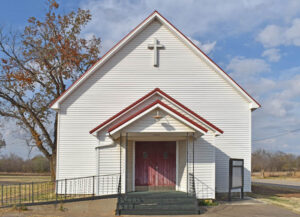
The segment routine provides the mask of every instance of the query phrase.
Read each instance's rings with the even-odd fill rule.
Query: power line
[[[293,133],[300,132],[300,128],[296,129],[287,131],[286,132],[271,136],[263,138],[252,140],[253,142],[262,141],[270,139],[279,137],[283,136],[287,134]]]

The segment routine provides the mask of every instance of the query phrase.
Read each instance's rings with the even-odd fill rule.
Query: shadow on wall
[[[250,162],[248,162],[241,156],[233,155],[235,156],[229,156],[217,147],[211,145],[210,143],[203,139],[200,139],[200,147],[195,147],[195,151],[202,152],[202,153],[198,159],[196,154],[195,157],[195,169],[198,165],[204,165],[210,164],[214,162],[214,159],[216,164],[215,171],[216,175],[215,186],[216,190],[212,187],[207,179],[201,177],[201,172],[195,173],[195,178],[196,194],[202,198],[212,198],[214,190],[217,195],[225,196],[227,198],[229,187],[229,162],[230,158],[237,158],[245,160],[245,165],[250,164]],[[251,192],[251,172],[244,166],[244,192]],[[193,161],[192,156],[192,147],[193,146],[189,145],[189,164],[190,162],[189,170],[189,174],[192,170],[192,165]],[[210,152],[211,148],[215,148],[215,158],[213,158],[211,156]],[[231,191],[234,192],[240,192],[239,188]],[[201,166],[200,166],[200,170],[201,170]],[[204,152],[207,151],[207,153]]]
[[[234,156],[229,156],[221,150],[218,148],[216,148],[216,164],[220,164],[216,167],[216,192],[221,193],[228,193],[229,187],[229,162],[230,158],[233,158],[244,159],[244,192],[251,192],[251,171],[249,171],[246,167],[246,166],[251,164],[251,158],[248,159],[247,163],[247,159],[244,158],[244,156],[232,155]],[[234,189],[236,190],[232,190],[232,192],[240,192],[239,189]],[[222,176],[218,177],[217,174],[222,174]],[[223,175],[225,171],[225,178]],[[240,153],[242,153],[241,150]]]
[[[173,126],[168,123],[162,123],[161,125],[168,131],[174,131],[175,129]]]
[[[200,178],[195,177],[196,195],[201,195],[202,198],[211,198],[211,195],[213,191],[214,193],[214,189],[212,188],[204,182],[199,179]],[[190,185],[192,184],[190,179]],[[191,172],[190,175],[191,176],[192,176]]]
[[[200,140],[200,145],[195,145],[195,152],[202,153],[198,158],[196,154],[194,161],[195,165],[195,169],[197,169],[197,174],[195,171],[195,179],[196,193],[200,198],[207,199],[214,197],[215,187],[217,194],[221,194],[222,197],[227,197],[229,186],[229,161],[230,157],[222,151],[205,140]],[[216,175],[215,186],[211,182],[211,177],[203,177],[203,174],[207,174],[207,169],[211,169],[209,165],[214,163],[214,158],[217,164],[218,163],[222,165],[216,166]],[[249,186],[251,182],[251,174],[248,169],[244,168],[244,192],[251,192],[251,186]],[[111,144],[109,145],[105,145],[97,148],[103,150],[107,150],[107,152],[111,148],[117,149],[116,155],[119,156],[119,152],[117,144]],[[189,148],[189,174],[192,175],[192,166],[193,162],[192,151],[192,146],[190,143]],[[179,169],[178,174],[179,179],[188,178],[184,175],[183,170]],[[119,161],[114,161],[114,167],[117,168],[117,173],[119,170]],[[185,153],[186,153],[186,149],[182,146],[179,151]],[[216,158],[212,156],[214,152],[210,151],[215,147],[215,152]],[[191,191],[191,181],[189,178],[189,191]],[[232,156],[232,158],[243,158],[238,156]],[[239,189],[235,190],[232,190],[232,192],[239,192]],[[186,154],[184,157],[183,161],[186,161]],[[187,189],[180,189],[185,191]],[[112,164],[109,166],[113,166]]]

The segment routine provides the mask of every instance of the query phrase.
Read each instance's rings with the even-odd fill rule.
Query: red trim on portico
[[[196,113],[179,102],[169,95],[158,88],[156,88],[144,96],[127,107],[119,112],[118,113],[102,123],[90,131],[90,134],[94,133],[94,132],[108,124],[120,116],[136,106],[137,105],[151,96],[156,93],[158,93],[165,97],[180,107],[184,110],[191,114],[200,120],[220,133],[223,134],[223,131],[210,122],[205,119]]]
[[[156,101],[152,103],[140,110],[135,113],[124,120],[116,124],[108,129],[108,132],[110,132],[116,129],[124,124],[137,116],[142,113],[146,111],[152,107],[158,104],[159,104],[177,115],[190,123],[200,129],[205,132],[208,132],[208,130],[195,122],[177,111],[166,104],[160,101],[161,100],[156,100]]]
[[[161,90],[157,88],[157,92],[158,92],[176,104],[193,115],[199,119],[204,122],[208,125],[216,130],[222,134],[223,134],[223,131],[217,127],[213,124],[208,121],[199,115],[176,100]]]
[[[150,96],[156,92],[156,89],[154,89],[154,90],[150,92],[146,95],[141,98],[130,105],[119,112],[102,123],[90,131],[90,135],[91,134],[103,126],[107,124],[115,119],[132,108],[136,105],[138,104],[149,97]]]

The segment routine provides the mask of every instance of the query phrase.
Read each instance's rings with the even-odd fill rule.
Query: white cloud
[[[226,70],[230,71],[231,72],[230,74],[235,78],[239,80],[249,79],[249,76],[254,76],[261,73],[268,72],[270,71],[270,66],[262,59],[255,58],[251,59],[243,57],[234,57],[230,62],[226,68]]]
[[[257,41],[261,42],[265,47],[274,47],[282,45],[289,45],[300,46],[300,18],[295,18],[292,22],[288,27],[284,27],[276,25],[269,25],[264,28],[258,35],[257,37]]]
[[[218,0],[205,0],[201,1],[189,0],[180,1],[168,0],[135,1],[123,0],[82,0],[80,6],[85,9],[90,9],[92,16],[92,20],[85,29],[87,35],[91,33],[101,37],[104,52],[120,39],[145,18],[156,9],[160,12],[184,33],[198,39],[208,35],[211,41],[217,41],[222,38],[235,34],[239,34],[253,31],[253,29],[268,21],[277,22],[284,20],[292,20],[299,13],[300,1],[296,0],[285,1],[267,0],[238,1],[234,0],[229,0],[225,2],[221,2]],[[294,34],[292,29],[290,35]]]
[[[274,62],[278,62],[280,60],[281,56],[279,52],[280,52],[280,50],[275,48],[273,48],[265,50],[262,54],[262,57],[264,57],[268,58],[269,61]]]
[[[274,47],[280,45],[283,41],[282,29],[279,27],[275,25],[269,25],[266,27],[260,32],[257,38],[258,41],[262,43],[265,47]]]
[[[208,54],[212,51],[214,50],[216,43],[216,41],[213,42],[199,45],[201,46],[199,47],[207,54]]]
[[[215,41],[206,43],[202,43],[198,40],[194,39],[190,37],[188,38],[197,46],[205,53],[208,54],[213,51],[215,47],[217,42]]]

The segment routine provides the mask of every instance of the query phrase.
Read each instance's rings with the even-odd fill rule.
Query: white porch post
[[[125,195],[127,192],[127,184],[128,176],[127,172],[128,158],[128,134],[126,131],[126,136],[125,151]]]
[[[186,139],[186,157],[187,173],[187,181],[186,185],[187,189],[187,195],[189,192],[189,159],[188,157],[189,153],[189,149],[188,147],[189,143],[188,139],[189,140],[188,134],[187,132]]]

